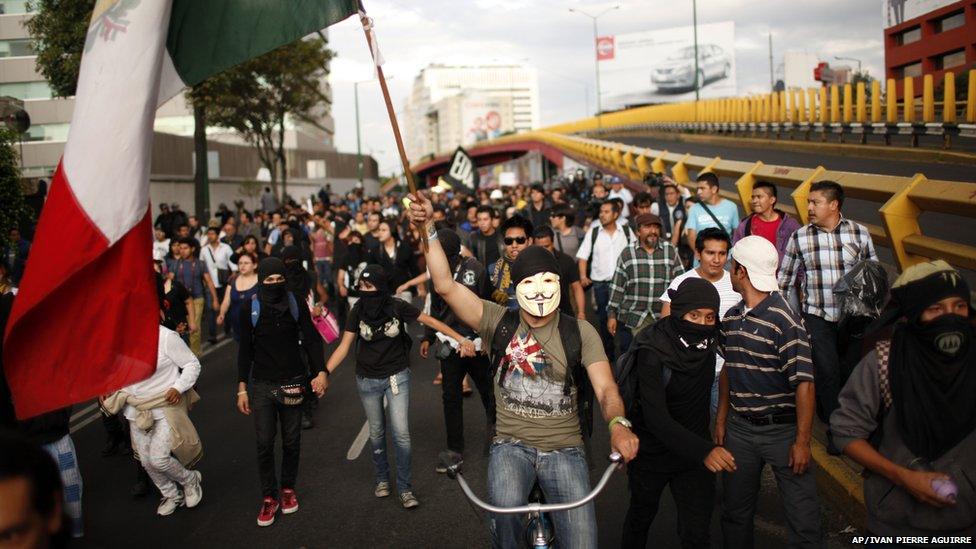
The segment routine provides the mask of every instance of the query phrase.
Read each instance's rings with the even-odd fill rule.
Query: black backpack
[[[594,392],[582,361],[582,340],[579,329],[578,320],[560,311],[560,318],[558,328],[560,337],[567,360],[567,370],[563,393],[568,396],[575,385],[577,393],[577,406],[581,430],[584,438],[589,438],[592,432],[592,423]],[[507,310],[494,331],[489,351],[492,379],[497,374],[499,387],[503,384],[507,369],[499,371],[506,347],[517,331],[520,321],[519,310]]]
[[[639,348],[632,345],[630,349],[621,355],[612,365],[612,372],[620,394],[625,406],[625,411],[629,413],[634,407],[639,399],[638,394],[638,378],[636,370],[636,358]],[[662,386],[666,389],[670,381],[672,373],[671,369],[662,365]]]

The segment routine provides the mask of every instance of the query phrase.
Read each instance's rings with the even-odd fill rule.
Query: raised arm
[[[409,214],[411,221],[418,229],[427,233],[428,245],[425,254],[428,270],[435,290],[450,307],[461,321],[473,329],[479,329],[482,317],[483,306],[480,298],[463,285],[454,280],[447,258],[437,237],[433,222],[433,208],[431,202],[421,191],[415,195],[408,195],[411,201]]]

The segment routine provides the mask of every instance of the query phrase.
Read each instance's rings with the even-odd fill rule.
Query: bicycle
[[[456,480],[470,502],[485,511],[498,514],[527,514],[528,519],[525,529],[526,545],[532,549],[551,549],[555,540],[551,519],[547,513],[569,510],[583,506],[592,501],[605,487],[613,473],[623,461],[622,456],[616,452],[611,453],[609,457],[610,463],[597,484],[588,495],[579,500],[572,502],[548,504],[543,501],[543,494],[537,482],[531,491],[526,505],[511,507],[498,507],[482,501],[473,491],[465,480],[461,471],[462,460],[460,454],[450,451],[443,451],[439,456],[442,464],[447,470],[447,475],[451,480]]]

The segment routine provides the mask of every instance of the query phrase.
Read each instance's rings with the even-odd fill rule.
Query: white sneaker
[[[157,509],[157,514],[161,516],[167,516],[173,514],[178,507],[184,505],[184,499],[182,495],[177,495],[176,497],[170,498],[163,498],[160,503]]]
[[[198,471],[192,471],[192,473],[195,478],[195,482],[184,486],[185,505],[189,508],[192,508],[198,505],[202,499],[203,495],[202,484],[202,473]]]

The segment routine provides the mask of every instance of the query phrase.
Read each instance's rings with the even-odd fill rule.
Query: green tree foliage
[[[41,73],[49,83],[54,95],[58,97],[67,97],[75,94],[82,53],[85,46],[88,25],[96,0],[32,0],[27,4],[34,15],[24,23],[32,38],[31,45],[37,56],[36,65]]]
[[[244,139],[255,147],[262,165],[268,169],[271,175],[273,191],[277,194],[280,181],[282,197],[286,192],[287,165],[284,147],[285,120],[302,121],[321,128],[318,120],[329,99],[320,85],[326,75],[326,67],[333,54],[320,36],[289,44],[213,77],[187,92],[189,103],[205,105],[207,124],[236,130]]]
[[[15,133],[0,125],[0,204],[4,205],[0,209],[0,238],[6,239],[11,228],[24,226],[32,220],[33,213],[25,201],[21,184],[19,164],[19,157],[16,151],[15,145],[17,138]]]

